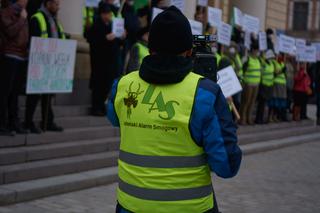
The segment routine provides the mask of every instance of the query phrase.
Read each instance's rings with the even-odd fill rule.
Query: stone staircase
[[[119,131],[111,126],[105,118],[99,118],[87,116],[88,112],[88,106],[55,106],[56,122],[66,128],[63,133],[54,133],[50,132],[40,135],[33,135],[10,137],[0,137],[0,205],[5,205],[34,199],[46,196],[78,190],[110,183],[117,181],[117,169],[116,169],[119,145]],[[320,134],[319,129],[315,127],[313,121],[306,121],[297,123],[286,123],[257,126],[243,127],[239,128],[239,137],[240,145],[244,147],[256,144],[262,144],[275,143],[279,140],[288,140],[288,138],[299,142],[316,141],[320,139]],[[263,149],[258,147],[258,151]]]

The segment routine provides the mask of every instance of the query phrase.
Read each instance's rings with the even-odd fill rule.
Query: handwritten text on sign
[[[230,46],[231,36],[232,32],[232,28],[231,25],[227,24],[222,22],[219,27],[218,30],[218,42],[221,44],[228,46]]]
[[[260,51],[264,51],[267,50],[267,37],[265,32],[259,32],[259,47]]]
[[[72,93],[74,74],[75,57],[76,49],[76,41],[72,40],[46,39],[42,38],[32,37],[32,39],[29,57],[29,61],[27,83],[27,94],[34,94],[67,93]]]
[[[117,38],[118,38],[122,37],[125,32],[124,23],[124,19],[120,18],[114,18],[112,22],[112,33],[114,33]]]
[[[285,53],[293,55],[295,54],[295,39],[292,37],[281,34],[279,40],[279,51]]]
[[[192,34],[195,35],[202,35],[203,31],[203,24],[200,22],[189,19],[190,27],[191,25]]]
[[[258,33],[260,29],[260,22],[259,18],[245,14],[243,18],[243,24],[244,30],[249,32],[252,33],[258,34]]]
[[[219,27],[222,21],[222,10],[218,8],[208,7],[208,21],[211,25],[215,27]]]
[[[237,76],[232,66],[226,67],[228,68],[223,69],[217,73],[218,77],[218,82],[217,82],[221,88],[223,93],[226,98],[230,97],[235,94],[243,90]]]

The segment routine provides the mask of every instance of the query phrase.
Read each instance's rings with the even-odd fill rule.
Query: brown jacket
[[[8,54],[13,55],[20,57],[26,58],[28,53],[28,48],[29,32],[27,19],[20,17],[20,14],[23,9],[16,4],[12,4],[6,8],[0,10],[0,27],[5,37],[4,54]]]

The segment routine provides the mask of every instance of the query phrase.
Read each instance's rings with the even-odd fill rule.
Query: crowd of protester
[[[237,122],[241,125],[249,125],[292,120],[296,121],[307,119],[307,107],[308,99],[313,96],[317,96],[317,124],[320,125],[320,62],[312,64],[298,62],[294,56],[275,52],[274,41],[274,30],[266,29],[268,50],[264,51],[259,51],[259,43],[255,35],[251,35],[251,45],[249,49],[245,49],[244,34],[240,26],[233,26],[233,32],[231,45],[227,47],[216,43],[212,43],[212,51],[216,56],[219,69],[229,66],[233,67],[243,87],[243,91],[231,97],[238,111],[239,109],[241,119]],[[0,77],[0,135],[24,134],[28,132],[40,134],[43,130],[56,131],[64,130],[54,122],[54,115],[51,102],[54,95],[27,95],[24,122],[18,117],[18,96],[25,93],[28,52],[31,36],[43,37],[39,16],[44,17],[45,22],[48,26],[45,37],[65,39],[67,37],[57,18],[60,0],[36,0],[32,1],[24,0],[2,0],[0,15],[0,64],[1,68]],[[134,0],[126,0],[121,10],[114,4],[115,0],[101,0],[97,7],[83,7],[83,34],[90,46],[91,74],[89,86],[92,92],[92,103],[91,114],[95,116],[105,116],[105,103],[114,80],[124,74],[133,71],[138,70],[144,57],[148,55],[148,31],[152,21],[152,7],[164,9],[167,5],[165,0],[152,0],[149,4],[136,7]],[[197,7],[194,19],[204,24],[204,34],[214,34],[218,31],[206,21],[206,7]],[[123,18],[125,22],[125,31],[121,37],[116,37],[112,30],[112,22],[114,18]],[[40,99],[42,108],[42,121],[39,126],[34,122],[33,115]]]

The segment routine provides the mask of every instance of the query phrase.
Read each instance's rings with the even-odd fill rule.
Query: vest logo
[[[138,99],[137,101],[138,96],[144,92],[145,91],[140,91],[141,87],[140,82],[138,85],[138,89],[136,91],[132,91],[132,87],[134,82],[131,82],[130,87],[129,85],[129,90],[126,90],[128,97],[126,98],[124,98],[124,103],[126,107],[127,105],[127,118],[130,119],[132,112],[132,107],[135,108],[136,108],[138,104]]]
[[[163,95],[161,91],[159,92],[155,99],[151,100],[154,93],[156,87],[153,85],[149,85],[149,86],[146,92],[142,101],[142,104],[149,105],[150,105],[149,112],[150,113],[153,111],[157,111],[159,112],[159,118],[163,119],[164,120],[170,120],[175,116],[175,112],[174,105],[175,104],[179,106],[180,104],[176,101],[172,100],[165,102],[164,99]],[[161,113],[166,113],[166,115],[164,117]]]

